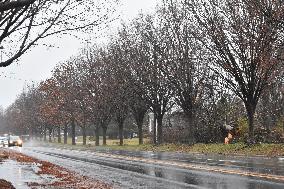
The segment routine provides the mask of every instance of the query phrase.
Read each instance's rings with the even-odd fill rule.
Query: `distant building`
[[[165,114],[163,118],[163,127],[180,128],[185,128],[187,124],[186,120],[185,119],[183,111],[179,110],[176,110],[176,111]],[[151,133],[153,131],[154,123],[154,113],[149,113],[148,116],[148,131]]]

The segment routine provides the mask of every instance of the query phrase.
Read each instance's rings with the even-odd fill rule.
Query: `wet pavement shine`
[[[83,151],[58,148],[44,147],[24,147],[22,153],[41,159],[46,160],[77,172],[80,174],[98,179],[111,184],[115,187],[124,188],[199,188],[226,189],[284,189],[284,161],[280,158],[253,158],[238,156],[233,157],[219,156],[211,156],[199,154],[165,153],[141,152],[117,151],[109,150]]]
[[[16,189],[28,189],[27,183],[31,182],[35,182],[39,180],[41,178],[37,175],[36,175],[33,169],[34,169],[32,166],[23,164],[12,160],[6,160],[1,163],[0,164],[0,178],[8,181],[11,182]]]

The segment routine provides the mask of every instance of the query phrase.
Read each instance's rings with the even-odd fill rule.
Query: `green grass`
[[[87,141],[87,146],[82,146],[82,137],[78,137],[77,142],[78,142],[76,146],[71,146],[71,139],[68,138],[68,148],[83,149],[87,148],[90,149],[94,148],[101,149],[128,150],[134,151],[150,151],[173,152],[196,153],[213,154],[236,155],[254,156],[259,155],[272,157],[275,156],[284,156],[284,144],[259,144],[248,146],[246,144],[242,143],[229,144],[227,145],[219,143],[217,144],[197,144],[193,145],[177,144],[168,144],[156,145],[150,144],[149,139],[144,139],[145,144],[141,145],[138,144],[138,138],[128,139],[124,139],[124,145],[119,147],[119,139],[107,139],[107,145],[103,146],[95,147],[95,141]],[[100,139],[100,146],[102,143],[102,139]],[[63,146],[63,144],[59,144],[57,145]],[[57,144],[56,142],[52,144]]]

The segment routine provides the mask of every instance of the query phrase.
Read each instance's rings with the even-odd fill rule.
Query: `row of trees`
[[[108,44],[104,46],[96,46],[82,50],[80,54],[59,65],[54,69],[52,77],[24,91],[12,105],[5,111],[6,121],[10,128],[28,130],[39,133],[51,132],[57,127],[59,143],[61,141],[60,132],[64,130],[64,142],[67,142],[67,128],[71,126],[72,136],[72,144],[75,144],[75,127],[78,126],[82,129],[83,143],[86,144],[86,128],[90,126],[94,127],[96,135],[96,145],[99,145],[99,128],[103,131],[103,144],[106,144],[107,129],[110,122],[115,120],[119,132],[120,144],[123,145],[123,131],[125,120],[131,115],[135,121],[139,135],[139,143],[143,144],[143,135],[142,128],[146,113],[154,113],[153,143],[160,143],[168,139],[170,129],[165,127],[164,116],[177,111],[182,111],[186,123],[179,127],[177,141],[186,143],[218,141],[223,140],[222,131],[223,124],[236,123],[246,113],[248,124],[248,133],[250,140],[255,138],[254,130],[255,125],[267,127],[271,130],[278,124],[284,127],[283,92],[283,33],[284,3],[280,1],[261,0],[257,3],[251,0],[207,1],[194,1],[164,0],[153,15],[145,15],[141,14],[129,24],[124,24],[115,36],[111,37]],[[256,125],[254,117],[258,117]]]

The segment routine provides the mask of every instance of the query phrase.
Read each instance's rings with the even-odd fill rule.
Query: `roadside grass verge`
[[[138,145],[138,138],[128,139],[124,139],[124,146],[119,146],[119,139],[107,139],[107,146],[100,146],[96,147],[94,141],[87,141],[87,146],[83,146],[80,137],[78,137],[77,142],[78,142],[76,146],[71,146],[71,142],[70,138],[67,145],[55,143],[51,143],[51,145],[55,145],[63,147],[66,147],[74,149],[94,149],[92,150],[99,149],[104,149],[138,151],[143,151],[166,152],[175,152],[192,153],[215,154],[231,155],[260,156],[274,157],[277,156],[284,156],[284,144],[257,144],[248,146],[244,143],[240,143],[230,144],[226,145],[221,143],[213,144],[201,144],[201,143],[193,145],[179,144],[168,144],[156,145],[150,144],[150,139],[146,138],[143,145]],[[100,145],[102,144],[102,140],[100,138]]]
[[[139,144],[139,139],[137,138],[133,138],[131,139],[124,139],[124,146],[138,146]],[[119,139],[107,139],[106,144],[107,142],[107,146],[118,146],[119,144]],[[83,137],[82,136],[78,136],[76,142],[78,145],[82,145],[83,141]],[[87,137],[86,143],[91,145],[95,145],[95,141],[89,140],[89,137]],[[72,140],[69,136],[67,139],[67,144],[72,144]],[[149,143],[150,139],[146,138],[144,138],[144,143]],[[103,140],[101,136],[100,139],[100,146],[103,142]],[[62,141],[63,143],[63,139],[62,137]],[[54,140],[57,141],[57,140],[58,139]]]

